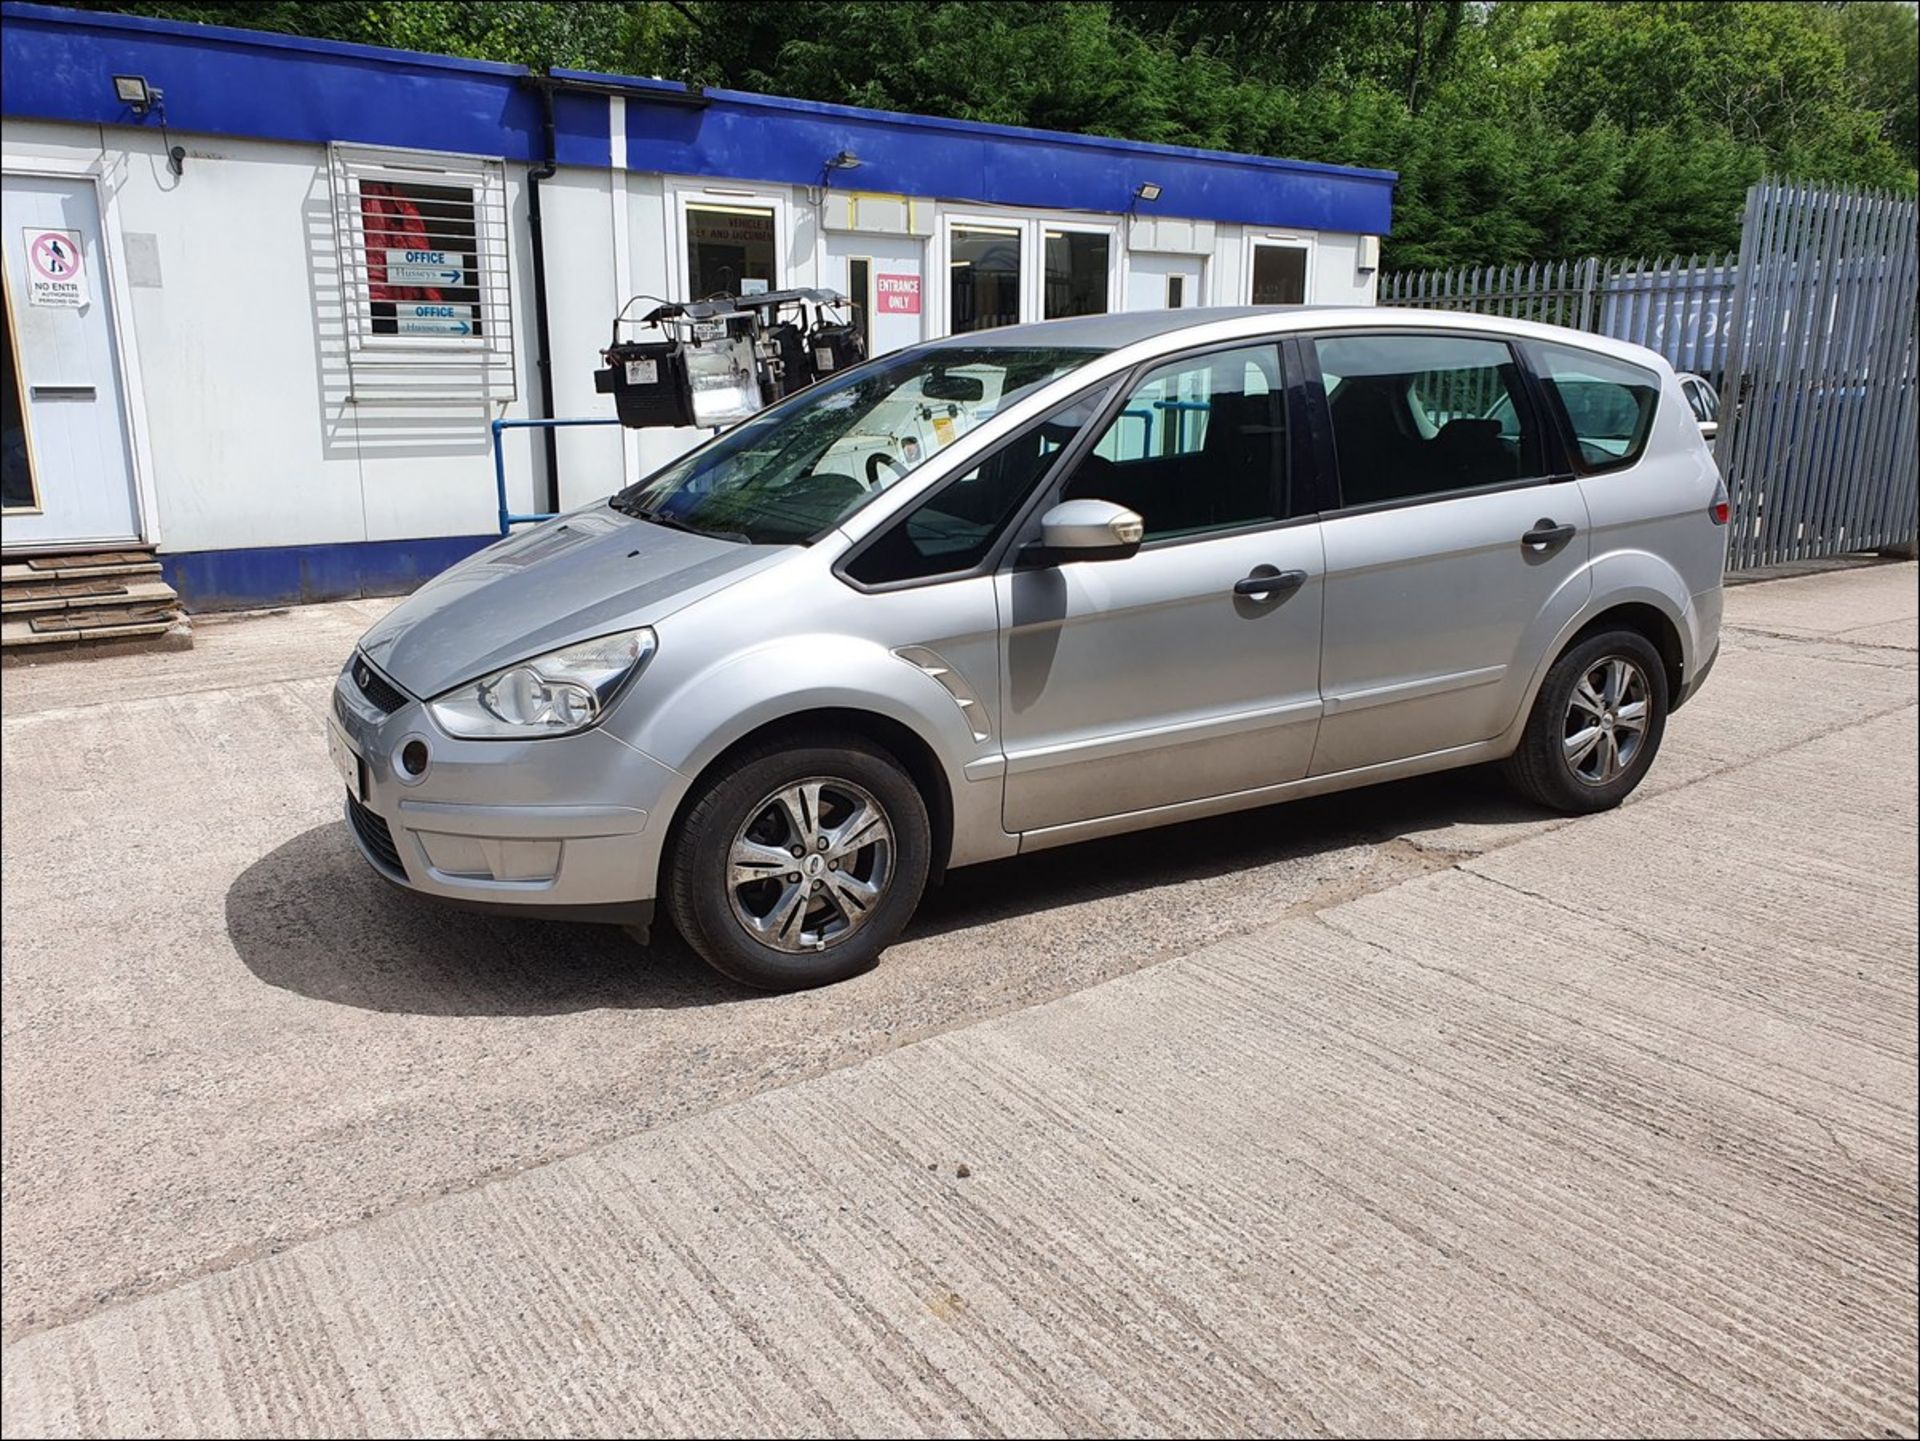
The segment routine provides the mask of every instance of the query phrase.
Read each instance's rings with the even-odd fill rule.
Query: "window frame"
[[[1264,248],[1300,250],[1304,254],[1303,293],[1299,306],[1315,304],[1315,276],[1319,237],[1317,232],[1304,233],[1258,232],[1250,230],[1243,243],[1242,258],[1242,303],[1251,305],[1256,303],[1253,298],[1255,261],[1258,250]]]
[[[696,208],[727,210],[770,210],[773,221],[774,263],[769,289],[775,291],[791,287],[793,261],[791,195],[785,187],[736,186],[668,181],[671,220],[667,264],[669,293],[695,300],[689,293],[693,280],[690,248],[692,237],[689,209]]]
[[[1045,319],[1045,236],[1048,231],[1099,234],[1108,239],[1105,315],[1126,310],[1128,249],[1119,223],[1083,213],[1024,210],[997,212],[989,208],[959,207],[942,210],[927,249],[926,278],[923,282],[923,321],[927,340],[986,331],[955,331],[950,280],[954,230],[976,229],[1010,231],[1015,233],[1020,269],[1016,290],[1017,318],[1009,324],[1035,324]]]
[[[1080,318],[1076,317],[1049,317],[1046,313],[1046,291],[1047,279],[1046,242],[1049,233],[1093,235],[1104,238],[1107,243],[1104,309],[1087,315],[1107,315],[1115,313],[1117,299],[1122,301],[1121,253],[1124,246],[1117,225],[1085,219],[1059,221],[1038,218],[1033,223],[1034,277],[1036,281],[1032,321],[1038,322],[1053,318]]]
[[[1526,340],[1496,331],[1437,326],[1395,325],[1299,331],[1304,361],[1309,365],[1315,418],[1315,447],[1326,517],[1371,514],[1575,480],[1563,434],[1551,420]],[[1521,384],[1516,412],[1523,401],[1540,440],[1541,474],[1484,485],[1347,505],[1338,460],[1330,406],[1318,353],[1320,340],[1422,338],[1483,340],[1505,345],[1514,357]]]
[[[322,331],[322,345],[341,347],[353,394],[357,400],[514,399],[517,395],[515,277],[510,207],[504,158],[366,145],[335,141],[328,145],[327,170],[341,313],[337,339]],[[475,270],[473,303],[480,335],[408,335],[375,331],[363,185],[371,183],[466,189],[472,192]]]

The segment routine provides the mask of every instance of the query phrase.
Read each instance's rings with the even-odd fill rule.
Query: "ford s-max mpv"
[[[619,493],[498,542],[428,583],[366,633],[337,683],[328,730],[358,848],[386,879],[431,898],[646,927],[658,907],[715,968],[758,988],[817,986],[873,965],[944,870],[1080,840],[1491,760],[1533,801],[1571,814],[1615,807],[1649,771],[1670,713],[1697,691],[1717,654],[1729,501],[1675,373],[1651,351],[1594,336],[1504,319],[1383,309],[1246,309],[1113,314],[953,336],[876,358],[777,403]]]

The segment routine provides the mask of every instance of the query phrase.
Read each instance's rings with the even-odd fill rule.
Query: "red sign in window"
[[[883,274],[875,276],[876,311],[883,314],[919,314],[921,310],[921,278],[915,274]]]

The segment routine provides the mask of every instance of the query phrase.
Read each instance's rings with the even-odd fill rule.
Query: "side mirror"
[[[1061,560],[1123,559],[1138,550],[1145,530],[1142,516],[1114,503],[1097,499],[1076,499],[1059,503],[1042,517],[1042,545]]]

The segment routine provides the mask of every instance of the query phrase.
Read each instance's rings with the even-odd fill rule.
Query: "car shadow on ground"
[[[228,935],[243,964],[264,983],[316,1000],[395,1014],[454,1016],[556,1015],[594,1009],[660,1009],[728,1004],[758,997],[707,968],[661,919],[645,949],[617,927],[516,919],[469,912],[401,891],[382,880],[362,859],[340,820],[298,834],[247,868],[228,890],[225,907]],[[955,871],[927,896],[904,939],[913,941],[1053,908],[1106,900],[1396,837],[1446,823],[1504,826],[1539,821],[1542,813],[1513,800],[1484,771],[1459,771],[1065,847]],[[1124,912],[1116,912],[1115,929],[1124,932]]]

